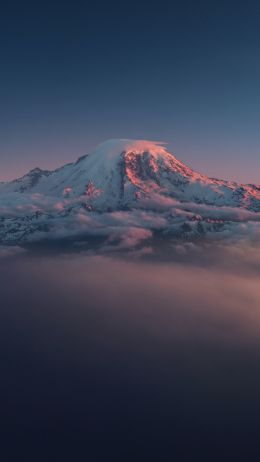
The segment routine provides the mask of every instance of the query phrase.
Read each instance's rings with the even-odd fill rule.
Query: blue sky
[[[259,128],[260,112],[260,13],[260,6],[253,2],[203,2],[188,1],[154,2],[150,1],[100,2],[93,5],[88,2],[16,2],[3,7],[0,22],[1,71],[0,76],[0,179],[12,178],[36,166],[51,168],[72,160],[92,149],[95,145],[109,138],[139,138],[166,141],[176,156],[194,168],[206,174],[247,182],[260,183],[260,132]]]

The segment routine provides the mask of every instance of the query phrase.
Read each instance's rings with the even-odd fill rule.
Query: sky
[[[160,140],[168,142],[170,150],[181,160],[200,172],[213,176],[245,182],[260,183],[260,88],[260,5],[255,2],[207,1],[131,1],[117,2],[55,1],[35,2],[14,0],[1,7],[0,23],[0,180],[7,180],[23,174],[33,167],[55,168],[90,151],[98,144],[109,138],[126,138]]]

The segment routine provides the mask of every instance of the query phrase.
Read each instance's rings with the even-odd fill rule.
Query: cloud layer
[[[147,241],[159,233],[170,238],[194,240],[204,237],[211,240],[228,241],[246,240],[255,242],[259,242],[260,232],[260,213],[237,207],[219,207],[178,201],[155,193],[148,198],[139,199],[136,209],[99,213],[89,209],[86,198],[66,199],[61,201],[54,198],[37,194],[30,195],[14,193],[3,196],[0,208],[0,239],[2,245],[9,244],[21,245],[30,242],[35,242],[46,239],[79,238],[91,236],[102,237],[107,240],[107,246],[116,244],[134,249],[139,243],[147,247]]]
[[[22,255],[17,258],[0,260],[0,285],[1,297],[0,330],[1,364],[3,375],[1,387],[3,432],[10,432],[12,441],[16,433],[24,442],[29,434],[38,449],[47,428],[55,435],[55,443],[60,434],[59,453],[64,446],[64,434],[72,444],[74,453],[79,448],[87,448],[89,454],[97,460],[104,460],[107,454],[113,455],[113,460],[120,460],[128,447],[130,434],[136,461],[141,453],[143,459],[168,460],[168,455],[177,456],[189,451],[191,461],[195,453],[209,449],[207,458],[218,449],[220,458],[229,451],[235,454],[259,444],[258,432],[259,412],[259,384],[260,336],[259,285],[260,259],[259,248],[239,243],[226,246],[221,243],[202,247],[186,241],[177,245],[169,261],[144,261],[79,254],[66,254],[54,257]]]

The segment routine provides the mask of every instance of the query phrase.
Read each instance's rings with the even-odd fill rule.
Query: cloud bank
[[[229,451],[233,455],[259,444],[257,429],[259,418],[259,384],[260,336],[259,285],[260,259],[259,248],[238,245],[224,246],[222,242],[202,249],[196,244],[185,241],[179,245],[171,261],[140,261],[96,255],[68,254],[53,257],[22,255],[17,258],[0,260],[1,279],[0,345],[3,352],[1,366],[3,371],[1,416],[4,423],[3,432],[10,431],[12,442],[15,432],[25,442],[28,433],[38,448],[47,427],[53,429],[59,452],[64,446],[64,435],[68,435],[74,456],[78,448],[87,448],[93,459],[104,460],[108,452],[114,460],[121,460],[129,446],[129,430],[133,443],[135,460],[142,454],[142,459],[168,460],[168,454],[183,455],[184,448],[191,458],[209,448],[207,461],[214,450],[219,449],[218,459]]]
[[[8,244],[21,245],[46,239],[62,239],[71,238],[76,240],[80,238],[92,236],[107,239],[107,246],[117,244],[134,249],[139,244],[147,246],[152,237],[160,234],[165,237],[192,241],[207,237],[205,239],[233,242],[245,240],[258,243],[260,236],[260,213],[237,207],[219,207],[188,202],[180,202],[169,197],[154,193],[148,198],[140,199],[135,209],[98,213],[88,207],[86,198],[66,199],[60,200],[38,194],[29,195],[12,193],[4,195],[0,209],[0,242],[4,245]]]

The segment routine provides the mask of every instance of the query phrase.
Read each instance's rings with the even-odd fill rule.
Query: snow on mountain
[[[68,164],[53,171],[48,171],[37,168],[20,178],[10,182],[0,184],[0,241],[13,243],[55,237],[55,238],[87,234],[117,237],[121,233],[132,232],[142,229],[150,232],[159,231],[164,233],[183,237],[213,233],[219,233],[223,236],[236,231],[243,234],[243,226],[250,230],[254,237],[258,235],[258,226],[260,211],[260,186],[252,185],[242,185],[237,183],[209,178],[194,171],[181,162],[161,143],[142,140],[108,140],[91,153],[80,158],[74,163]]]
[[[211,179],[195,172],[178,160],[159,143],[146,141],[116,140],[110,140],[100,145],[90,154],[82,157],[74,163],[66,165],[52,172],[36,168],[23,177],[0,186],[0,192],[27,192],[59,197],[78,197],[87,195],[92,205],[97,209],[103,210],[110,209],[118,209],[124,206],[133,206],[138,199],[154,192],[181,200],[216,205],[242,206],[254,210],[260,210],[260,187],[252,185],[242,185],[232,182]]]

